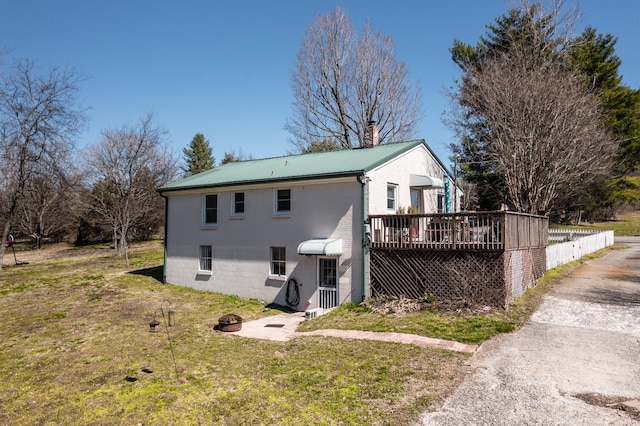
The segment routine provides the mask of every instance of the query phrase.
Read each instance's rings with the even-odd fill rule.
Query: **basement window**
[[[280,277],[284,277],[286,274],[286,247],[270,247],[271,254],[270,269],[270,275]]]
[[[199,273],[212,273],[212,245],[200,245],[199,248]]]

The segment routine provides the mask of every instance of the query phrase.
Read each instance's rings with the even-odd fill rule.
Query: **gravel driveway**
[[[628,239],[623,249],[614,250],[577,268],[548,294],[530,322],[515,332],[495,338],[482,344],[470,361],[466,379],[438,412],[423,414],[421,425],[638,425],[640,421],[640,240]]]

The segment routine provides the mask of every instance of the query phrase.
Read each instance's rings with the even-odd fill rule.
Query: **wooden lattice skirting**
[[[436,300],[447,301],[465,301],[471,303],[507,308],[510,303],[535,284],[535,280],[543,275],[545,268],[545,247],[508,251],[455,251],[370,249],[370,297],[393,296],[404,296],[410,298],[419,298],[427,294],[434,296]]]

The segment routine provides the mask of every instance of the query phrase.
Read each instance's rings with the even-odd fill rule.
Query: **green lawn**
[[[400,344],[319,337],[300,337],[285,343],[246,339],[212,330],[221,315],[233,312],[248,320],[279,312],[254,301],[162,284],[157,280],[161,275],[162,250],[157,242],[154,247],[133,247],[129,269],[106,248],[72,249],[45,261],[31,261],[28,265],[4,267],[0,275],[0,423],[13,425],[54,424],[244,424],[412,424],[421,411],[435,408],[457,385],[462,376],[461,367],[470,355]],[[162,314],[174,309],[177,324],[158,333],[149,333],[149,323],[155,316],[163,323]]]
[[[559,228],[586,229],[609,230],[613,230],[615,235],[620,236],[640,236],[640,212],[634,211],[619,215],[617,219],[604,222],[568,226],[562,225],[554,225],[551,227]]]
[[[493,311],[488,315],[444,312],[429,309],[402,315],[392,314],[378,314],[358,304],[345,304],[328,313],[312,321],[302,324],[298,331],[309,331],[329,328],[358,330],[382,332],[394,332],[414,334],[443,339],[475,344],[480,343],[499,333],[510,332],[516,328],[518,321],[512,318],[508,313],[501,311]]]
[[[53,252],[25,265],[4,267],[0,276],[0,424],[22,425],[43,424],[194,424],[235,425],[353,424],[392,425],[413,424],[422,411],[436,409],[460,382],[468,354],[383,342],[304,336],[284,343],[247,339],[213,330],[220,316],[233,312],[248,320],[281,312],[276,307],[268,310],[258,301],[161,284],[163,251],[158,241],[131,248],[131,267],[126,268],[124,260],[116,258],[108,247],[70,248]],[[429,310],[405,314],[381,314],[359,304],[347,304],[302,325],[300,331],[328,328],[402,332],[478,344],[499,333],[510,332],[529,319],[549,287],[575,265],[567,265],[549,272],[536,288],[530,290],[506,312],[493,310],[476,312]],[[176,326],[167,328],[163,323],[169,309],[175,311]],[[161,332],[149,333],[149,322],[155,318],[161,320]],[[19,260],[30,252],[19,252]]]

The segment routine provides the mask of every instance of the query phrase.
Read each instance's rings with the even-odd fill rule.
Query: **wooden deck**
[[[545,247],[548,243],[548,218],[505,211],[496,212],[469,212],[450,214],[375,215],[369,217],[370,233],[370,248],[375,248],[406,250],[420,249],[427,250],[456,250],[501,251],[528,248]]]

